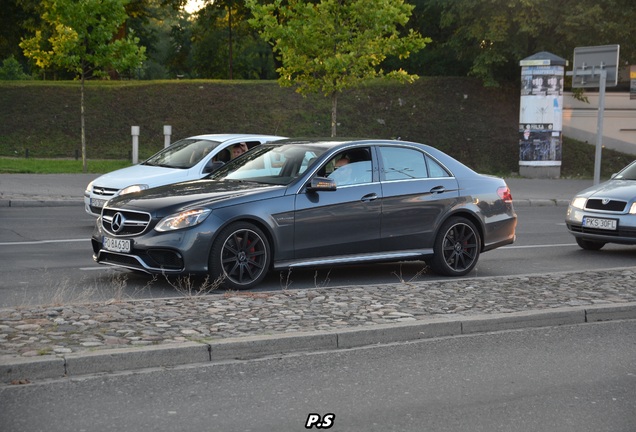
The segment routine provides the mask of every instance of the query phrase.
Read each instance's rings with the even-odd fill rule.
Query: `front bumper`
[[[636,215],[607,213],[598,213],[576,208],[569,205],[565,220],[567,229],[573,236],[584,239],[593,241],[609,243],[626,244],[631,245],[636,244]],[[605,219],[612,219],[617,220],[617,230],[608,230],[593,228],[583,227],[583,217],[591,217]]]
[[[218,228],[215,224],[207,223],[211,218],[213,223],[215,218],[211,217],[202,224],[194,227],[176,231],[162,233],[152,230],[138,236],[124,236],[119,238],[132,241],[130,253],[110,251],[103,247],[103,236],[114,237],[104,232],[99,222],[91,239],[94,261],[101,264],[136,270],[148,273],[165,274],[203,274],[208,272],[209,256],[214,235]]]

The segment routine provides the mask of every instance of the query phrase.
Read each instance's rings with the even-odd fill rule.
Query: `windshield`
[[[624,169],[617,174],[614,178],[616,179],[629,180],[636,180],[636,161],[634,161]]]
[[[270,184],[283,185],[289,184],[307,170],[326,149],[322,147],[293,144],[280,146],[272,145],[261,145],[250,151],[240,158],[232,161],[214,173],[210,178],[217,180],[225,180],[248,181]]]
[[[188,169],[197,164],[207,154],[220,144],[219,142],[207,140],[185,139],[176,142],[168,147],[152,156],[143,163],[145,165],[158,166],[170,168]]]

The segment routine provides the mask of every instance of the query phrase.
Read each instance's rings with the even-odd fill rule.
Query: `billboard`
[[[564,66],[536,65],[538,66],[523,66],[521,74],[521,96],[519,122],[519,165],[526,166],[560,166],[562,159],[562,134],[564,71]]]

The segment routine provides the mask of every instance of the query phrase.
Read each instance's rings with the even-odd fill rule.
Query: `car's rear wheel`
[[[607,243],[601,242],[588,240],[577,237],[576,236],[576,241],[577,243],[582,249],[587,250],[599,250]]]
[[[470,272],[475,266],[479,258],[481,247],[481,240],[479,232],[471,221],[462,217],[453,217],[446,221],[439,230],[434,243],[434,255],[430,264],[433,271],[441,275],[454,276],[462,276]]]
[[[240,222],[230,225],[222,230],[213,244],[210,256],[210,275],[213,280],[221,279],[224,286],[231,289],[250,289],[262,281],[268,270],[271,258],[270,253],[270,246],[267,238],[260,228],[251,223],[245,222]]]

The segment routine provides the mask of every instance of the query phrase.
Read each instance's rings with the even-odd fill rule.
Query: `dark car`
[[[402,260],[425,260],[436,273],[462,277],[474,268],[481,253],[515,241],[516,215],[513,208],[511,193],[504,180],[479,174],[434,147],[410,142],[381,140],[284,140],[257,146],[241,157],[226,164],[207,178],[148,189],[112,198],[104,207],[92,239],[95,262],[153,273],[174,274],[208,274],[231,289],[245,289],[257,285],[269,270]]]
[[[607,243],[627,244],[632,245],[636,244],[636,161],[634,161],[607,181],[581,191],[571,200],[566,215],[566,227],[575,238],[580,247],[587,250],[599,250]]]

